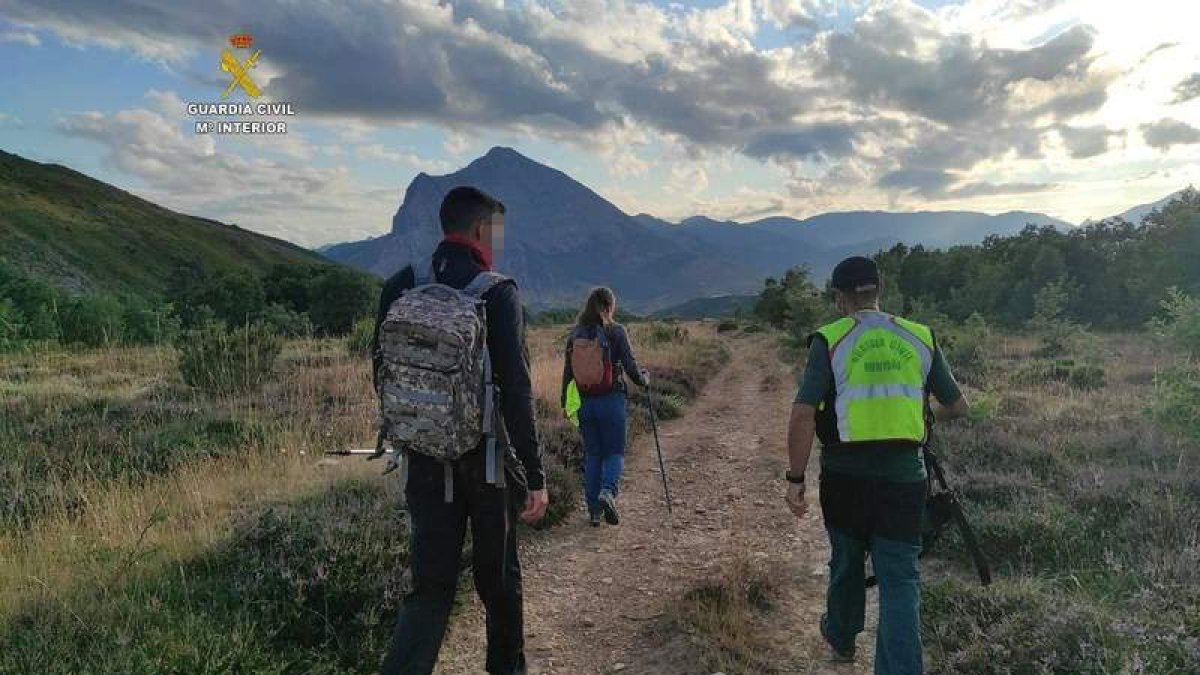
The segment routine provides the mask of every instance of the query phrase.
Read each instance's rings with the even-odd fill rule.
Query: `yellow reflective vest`
[[[841,443],[891,441],[922,442],[926,435],[925,410],[925,389],[932,366],[935,346],[931,330],[926,326],[881,312],[865,311],[833,322],[818,329],[828,345],[835,390],[834,403],[838,437]]]

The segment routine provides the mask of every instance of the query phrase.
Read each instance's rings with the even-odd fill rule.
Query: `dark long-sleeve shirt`
[[[643,376],[634,356],[626,330],[621,324],[611,324],[605,328],[610,350],[610,356],[614,371],[614,385],[617,390],[625,391],[625,384],[621,377],[622,369],[638,386],[646,386],[647,382]],[[566,394],[569,383],[574,378],[571,363],[572,345],[576,328],[572,332],[572,336],[568,338],[566,346],[560,400],[564,409],[566,406]]]
[[[493,369],[493,379],[499,390],[499,407],[508,439],[524,469],[530,490],[544,489],[545,481],[539,441],[535,424],[529,357],[525,341],[525,319],[516,283],[502,283],[484,294],[488,325],[487,341]],[[433,255],[433,265],[437,281],[458,289],[464,288],[484,269],[465,245],[452,242],[442,242]],[[371,344],[374,372],[377,381],[381,358],[378,353],[379,328],[391,303],[415,285],[415,274],[411,266],[390,277],[385,284],[381,295],[374,335]]]

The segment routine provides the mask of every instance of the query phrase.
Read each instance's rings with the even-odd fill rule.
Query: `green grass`
[[[959,538],[952,535],[934,549],[928,560],[924,598],[924,634],[933,673],[1194,673],[1200,660],[1200,513],[1200,449],[1188,438],[1142,410],[1157,399],[1153,375],[1172,359],[1171,353],[1152,350],[1141,337],[1106,336],[1107,352],[1099,363],[1076,366],[1029,358],[1033,345],[1021,340],[1002,351],[995,343],[987,350],[991,376],[983,392],[967,392],[981,407],[968,421],[938,427],[936,443],[955,487],[959,488],[998,582],[985,589],[971,582],[972,566]]]
[[[287,342],[269,381],[259,390],[216,396],[198,392],[181,383],[173,348],[118,348],[73,352],[58,350],[0,355],[0,478],[19,489],[4,491],[0,537],[0,672],[73,673],[356,673],[376,671],[387,646],[394,617],[406,587],[407,525],[397,481],[378,476],[379,467],[356,459],[321,460],[322,450],[364,445],[371,436],[376,411],[366,358],[348,351],[344,339]],[[640,355],[673,397],[690,401],[729,355],[708,336],[675,336]],[[578,435],[542,397],[537,410],[553,499],[546,527],[574,514],[580,491]],[[553,352],[538,351],[538,360],[561,358]],[[676,368],[655,365],[667,356]]]
[[[203,553],[182,561],[163,561],[153,549],[141,551],[135,566],[118,554],[104,583],[76,589],[65,596],[39,597],[5,618],[0,628],[0,672],[53,673],[105,672],[120,673],[357,673],[375,671],[387,645],[391,621],[403,594],[407,523],[385,481],[352,479],[310,498],[265,506],[238,519],[225,539]]]

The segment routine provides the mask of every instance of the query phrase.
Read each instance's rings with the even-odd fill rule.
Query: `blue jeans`
[[[579,419],[584,449],[584,473],[585,495],[589,513],[600,512],[599,497],[602,490],[608,490],[615,496],[618,492],[620,480],[623,472],[626,435],[626,398],[623,392],[615,391],[602,396],[586,396],[582,398]]]
[[[827,604],[826,632],[836,647],[843,650],[852,647],[856,636],[864,629],[865,593],[865,558],[869,549],[872,558],[873,568],[879,582],[879,598],[880,606],[874,670],[875,675],[919,675],[923,672],[922,647],[920,629],[920,579],[918,561],[920,545],[874,536],[868,542],[831,527],[828,531],[832,549]]]

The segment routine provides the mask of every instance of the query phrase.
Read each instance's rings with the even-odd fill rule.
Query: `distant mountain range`
[[[243,271],[263,273],[276,263],[332,264],[318,254],[290,243],[215,221],[174,212],[60,165],[37,163],[0,150],[0,262],[26,275],[78,293],[120,292],[146,296],[165,294],[179,267],[193,267],[208,273]]]
[[[870,211],[823,214],[802,220],[777,216],[743,224],[696,216],[674,224],[646,214],[628,215],[593,191],[562,172],[539,163],[511,149],[498,146],[460,171],[444,176],[417,175],[407,189],[389,234],[374,239],[325,247],[322,254],[386,277],[414,260],[425,261],[440,237],[437,211],[444,193],[456,185],[474,185],[500,198],[507,206],[505,251],[501,269],[520,281],[528,302],[535,308],[578,304],[590,286],[610,285],[632,310],[655,311],[701,297],[756,293],[765,279],[796,265],[807,265],[818,279],[824,279],[837,261],[851,254],[869,254],[900,242],[934,248],[981,241],[991,234],[1013,234],[1029,224],[1068,228],[1071,224],[1039,213],[1013,212],[996,215],[961,211],[898,213]]]
[[[1116,216],[1139,226],[1146,216],[1150,215],[1153,211],[1165,205],[1183,194],[1187,190],[1185,189],[1169,195],[1155,202],[1140,205],[1132,208]]]
[[[321,248],[320,253],[231,225],[174,212],[62,166],[37,163],[0,150],[0,263],[76,292],[165,293],[180,266],[212,272],[239,271],[264,272],[276,264],[344,262],[386,277],[413,260],[426,260],[441,235],[436,214],[444,192],[459,184],[473,184],[498,196],[508,205],[506,247],[500,269],[518,278],[533,309],[577,305],[592,285],[612,285],[629,310],[688,316],[731,312],[760,290],[763,279],[797,265],[808,265],[820,283],[837,261],[850,254],[869,254],[898,242],[935,248],[980,241],[990,234],[1013,234],[1029,223],[1065,228],[1070,224],[1038,213],[1013,212],[996,215],[968,212],[853,212],[824,214],[801,220],[776,216],[744,224],[695,216],[675,224],[646,214],[629,215],[564,173],[499,146],[452,175],[419,175],[411,183],[393,220],[392,232],[379,238]],[[1171,197],[1129,210],[1121,216],[1135,223]]]

